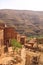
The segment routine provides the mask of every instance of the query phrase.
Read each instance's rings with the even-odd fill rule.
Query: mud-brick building
[[[3,48],[4,43],[4,24],[1,24],[0,22],[0,55],[3,51],[4,46]]]
[[[0,48],[4,43],[4,30],[5,24],[0,23]]]
[[[20,39],[20,43],[24,45],[25,43],[26,45],[26,36],[22,35],[21,35]]]
[[[1,27],[0,29],[0,48],[3,44],[4,40],[4,31]]]
[[[8,46],[6,45],[10,46],[10,43],[11,39],[15,39],[22,44],[25,44],[26,42],[26,36],[25,35],[21,35],[17,32],[16,31],[14,27],[8,27],[4,24],[0,24],[0,45],[4,45]]]
[[[3,24],[0,24],[0,50],[1,52],[0,53],[4,52],[4,49],[6,51],[7,50],[10,45],[11,47],[11,39],[16,39],[19,43],[20,41],[20,34],[16,32],[15,28],[13,27],[7,27]]]
[[[8,51],[8,47],[12,46],[11,45],[11,39],[15,39],[22,44],[25,44],[26,42],[26,36],[21,35],[17,32],[16,31],[14,27],[8,27],[4,24],[0,24],[0,51],[2,52],[6,51],[4,52]]]
[[[16,39],[19,43],[20,41],[20,37],[19,33],[17,33],[14,27],[6,27],[4,30],[4,44],[8,46],[11,46],[10,41],[11,43],[11,39]]]

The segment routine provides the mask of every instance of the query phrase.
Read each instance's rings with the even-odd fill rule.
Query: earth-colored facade
[[[11,45],[11,39],[15,39],[22,44],[25,44],[26,42],[26,37],[25,36],[21,36],[18,32],[17,33],[14,27],[11,27],[3,26],[2,29],[0,25],[0,51],[4,52],[5,50],[5,52],[8,51],[8,47],[12,46]]]

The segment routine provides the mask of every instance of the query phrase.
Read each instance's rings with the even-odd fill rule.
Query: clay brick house
[[[20,43],[24,45],[26,42],[26,36],[22,35],[21,35],[20,39]]]
[[[25,44],[26,42],[26,36],[21,35],[17,32],[16,31],[14,27],[8,27],[4,24],[0,24],[0,49],[2,52],[6,51],[4,52],[8,51],[8,47],[12,46],[11,45],[11,39],[15,39],[22,44]]]
[[[4,33],[3,29],[0,29],[0,48],[3,44],[4,38],[4,34],[2,33]]]
[[[28,48],[32,48],[37,49],[38,45],[37,43],[37,39],[35,38],[31,39],[27,44],[24,45]]]
[[[20,41],[20,34],[16,32],[15,28],[13,27],[8,27],[4,24],[0,24],[0,49],[3,53],[4,49],[5,51],[9,49],[7,48],[12,45],[11,44],[10,41],[11,43],[11,39],[16,39],[19,43]]]
[[[0,23],[0,54],[5,51],[3,49],[4,47],[3,48],[4,42],[4,24]]]
[[[10,46],[10,41],[11,39],[15,39],[19,42],[23,44],[26,43],[26,36],[25,35],[21,35],[17,32],[16,31],[14,27],[8,27],[4,24],[0,24],[0,43],[2,44],[3,41],[3,44],[7,46],[7,45]],[[2,40],[2,41],[1,42],[1,40]]]
[[[29,43],[30,45],[31,43],[32,47],[37,47],[37,38],[34,38],[30,40]]]
[[[0,29],[0,54],[2,50],[1,49],[3,48],[1,48],[3,44],[3,29]]]
[[[20,41],[20,36],[16,31],[14,27],[6,27],[4,30],[4,44],[8,46],[12,45],[10,43],[11,39],[16,39],[19,43]]]
[[[19,43],[20,41],[20,34],[18,33],[17,32],[16,39]]]
[[[5,24],[1,23],[0,24],[0,48],[4,43],[4,30]]]
[[[6,27],[4,30],[4,43],[6,46],[10,46],[10,40],[16,38],[16,32],[14,32],[15,29],[11,27]]]

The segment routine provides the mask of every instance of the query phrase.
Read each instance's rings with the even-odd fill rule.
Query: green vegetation
[[[16,41],[18,40],[12,39],[11,42],[11,44],[14,50],[18,48],[22,48],[22,45],[18,42]]]
[[[38,45],[39,44],[43,44],[43,35],[35,35],[37,36],[33,36],[27,37],[27,39],[28,41],[34,38],[38,39],[37,40]]]
[[[43,37],[43,35],[32,35],[34,36],[29,36],[27,39],[29,40],[33,38],[42,39]]]

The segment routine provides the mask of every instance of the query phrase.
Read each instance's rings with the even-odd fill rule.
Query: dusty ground
[[[40,52],[40,56],[39,65],[43,65],[43,52]]]
[[[26,58],[25,60],[26,54],[26,49],[24,48],[22,48],[21,52],[21,56],[22,60],[21,63],[13,64],[16,65],[25,65]],[[7,57],[3,55],[3,57],[0,57],[0,65],[1,63],[6,65],[7,62],[13,59],[14,58],[10,56],[8,57]],[[39,52],[40,54],[39,65],[43,65],[43,52]]]
[[[5,54],[5,56],[4,54],[1,58],[0,56],[0,64],[6,64],[4,65],[9,64],[11,63],[11,60],[13,60],[13,57],[9,56]],[[21,53],[21,59],[22,59],[21,63],[17,63],[13,65],[25,65],[25,48],[22,48]]]
[[[39,64],[37,65],[43,65],[43,52],[42,51],[38,51],[34,52],[31,48],[31,50],[27,49],[27,52],[29,55],[30,56],[39,55]],[[28,65],[30,65],[29,63]],[[34,54],[34,53],[35,53],[36,54]],[[26,63],[26,65],[27,65],[27,64]],[[33,55],[32,55],[32,54],[33,54]]]

